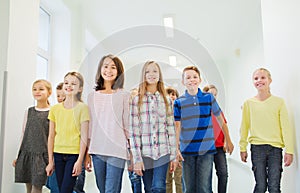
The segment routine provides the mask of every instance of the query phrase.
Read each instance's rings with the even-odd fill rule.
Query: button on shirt
[[[131,149],[133,155],[134,163],[142,162],[142,157],[149,157],[156,160],[165,155],[170,154],[170,158],[171,160],[175,159],[176,151],[176,142],[174,121],[172,105],[170,98],[168,106],[169,104],[168,114],[166,111],[164,100],[158,91],[153,94],[149,92],[146,93],[143,98],[143,102],[139,110],[138,104],[139,96],[134,97],[130,104],[130,123],[129,130]]]

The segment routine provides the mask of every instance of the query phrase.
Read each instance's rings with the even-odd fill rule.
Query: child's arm
[[[78,158],[73,167],[72,176],[76,176],[80,175],[80,174],[82,170],[82,164],[84,159],[87,146],[88,140],[88,131],[89,121],[85,121],[81,123],[81,127],[80,132],[81,130],[80,145],[80,152]]]
[[[130,111],[129,116],[130,114],[129,121],[129,134],[130,144],[130,148],[133,158],[133,168],[134,172],[140,176],[144,175],[143,174],[144,166],[142,157],[141,152],[141,145],[142,147],[141,140],[141,126],[138,107],[138,100],[137,95],[134,99],[130,100]]]
[[[181,126],[181,122],[179,121],[175,121],[176,137],[176,141],[177,153],[177,157],[178,161],[184,161],[184,160],[181,154],[180,149],[180,138]]]
[[[221,114],[218,117],[217,115],[217,119],[221,127],[225,137],[225,145],[224,143],[226,151],[227,152],[231,154],[233,152],[234,146],[232,143],[229,133],[228,127],[224,120],[224,119]]]
[[[242,107],[242,120],[240,130],[240,139],[239,143],[240,149],[240,155],[241,161],[246,162],[247,162],[248,155],[247,151],[247,147],[248,141],[247,141],[249,129],[250,123],[250,116],[248,108],[248,103],[246,102],[245,101]]]
[[[123,102],[123,113],[122,118],[124,133],[127,140],[127,148],[130,148],[129,133],[129,117],[130,109],[129,111],[130,103],[130,93],[125,93],[124,91]]]
[[[171,173],[175,171],[177,167],[178,163],[177,154],[178,145],[177,147],[177,134],[175,125],[173,109],[171,100],[170,99],[169,106],[169,111],[166,116],[168,117],[166,118],[167,124],[167,132],[169,140],[170,148],[170,171]]]
[[[54,158],[53,154],[54,146],[55,130],[55,122],[54,122],[50,120],[49,123],[49,128],[48,145],[48,154],[49,162],[46,168],[46,170],[47,176],[51,176],[54,170]]]
[[[284,166],[286,166],[286,167],[291,165],[293,161],[294,147],[295,142],[294,141],[294,137],[295,135],[289,120],[288,111],[286,107],[284,100],[280,108],[280,119],[279,121],[281,125],[280,125],[282,129],[282,135],[285,147],[284,162]]]
[[[28,111],[27,109],[25,112],[25,113],[23,121],[22,129],[22,133],[20,141],[19,149],[20,149],[22,142],[24,134],[27,121]],[[16,165],[16,163],[17,159],[15,159],[14,161],[13,159],[12,166],[15,167]]]
[[[85,155],[84,164],[86,171],[91,172],[92,170],[92,164],[91,157],[88,152],[89,150],[90,139],[88,139],[86,151]]]

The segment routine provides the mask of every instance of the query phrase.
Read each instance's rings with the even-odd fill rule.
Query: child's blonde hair
[[[42,83],[46,88],[49,94],[48,98],[52,93],[52,86],[50,82],[44,79],[39,79],[35,81],[34,81],[32,85],[32,90],[34,86],[36,83]],[[47,104],[50,105],[50,103],[48,99],[47,100]]]
[[[146,89],[147,85],[146,78],[146,69],[150,64],[154,64],[158,67],[159,71],[159,79],[157,84],[157,88],[158,92],[163,96],[167,114],[169,111],[169,103],[166,96],[167,96],[164,84],[162,75],[161,70],[158,64],[154,61],[147,61],[144,65],[142,69],[141,82],[139,86],[139,90],[138,94],[139,98],[138,103],[138,109],[140,110],[141,107],[143,102],[143,98],[147,90]]]
[[[270,71],[265,68],[261,68],[263,67],[256,69],[253,73],[252,78],[256,72],[259,71],[265,71],[267,74],[269,79],[272,80],[271,74]]]
[[[70,75],[73,76],[75,76],[79,81],[79,87],[82,88],[83,88],[84,83],[84,79],[82,75],[78,72],[72,71],[74,72],[69,72],[63,77],[65,78]],[[81,100],[82,94],[82,90],[80,91],[76,94],[76,99],[77,97],[78,101],[82,102],[82,98]]]

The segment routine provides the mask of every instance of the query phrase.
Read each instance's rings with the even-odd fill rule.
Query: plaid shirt
[[[129,131],[131,150],[133,155],[133,159],[134,163],[142,162],[142,157],[149,157],[156,160],[165,155],[170,154],[170,160],[174,160],[176,157],[176,141],[174,121],[172,103],[169,98],[169,109],[167,114],[166,111],[165,104],[163,98],[158,91],[153,94],[147,92],[143,98],[143,102],[139,111],[138,106],[139,96],[134,97],[130,104],[130,121]]]

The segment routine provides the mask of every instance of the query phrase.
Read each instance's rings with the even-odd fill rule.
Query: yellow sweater
[[[285,152],[287,153],[294,154],[294,140],[288,116],[288,113],[283,99],[272,95],[264,101],[260,101],[255,98],[251,98],[245,101],[243,107],[242,124],[241,122],[240,134],[241,138],[239,143],[241,152],[246,152],[248,142],[256,145],[263,144],[267,144],[272,146],[281,148],[286,147]]]
[[[70,109],[65,109],[62,103],[60,103],[51,107],[48,117],[49,120],[55,122],[55,132],[56,132],[54,144],[54,152],[58,153],[71,154],[79,154],[80,148],[81,127],[81,123],[90,119],[89,114],[88,106],[86,104],[79,102],[74,108]]]

